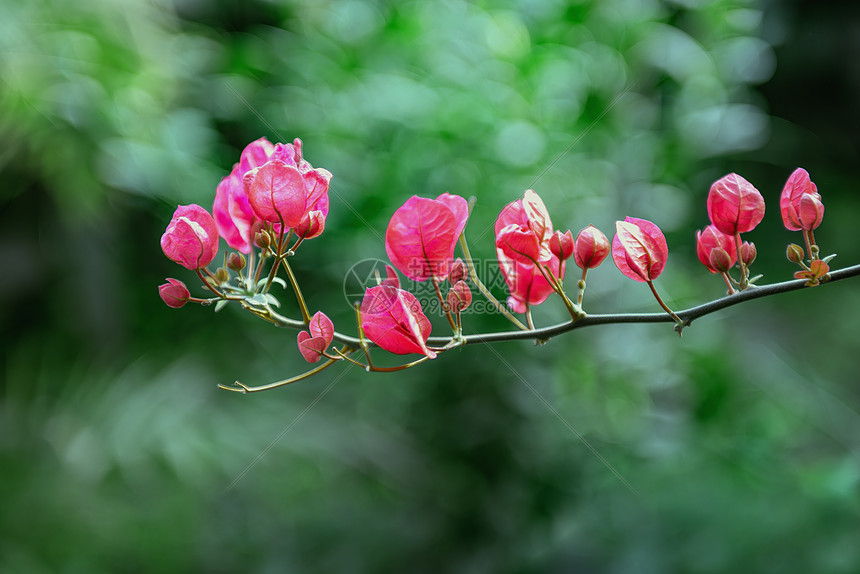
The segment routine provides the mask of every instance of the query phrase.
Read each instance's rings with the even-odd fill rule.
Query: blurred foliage
[[[783,246],[799,239],[783,229],[776,208],[781,185],[795,166],[809,168],[828,209],[817,239],[839,266],[860,262],[857,238],[860,73],[857,69],[857,6],[749,0],[526,0],[495,2],[100,0],[80,4],[44,0],[0,3],[0,143],[3,354],[0,423],[0,571],[9,572],[221,571],[226,572],[856,572],[860,566],[860,431],[856,367],[858,302],[856,280],[751,303],[697,321],[681,341],[666,326],[615,326],[573,333],[537,348],[524,343],[464,348],[421,368],[388,377],[341,366],[282,391],[243,397],[214,389],[238,377],[251,385],[276,380],[304,369],[291,334],[234,312],[166,308],[155,294],[163,276],[191,277],[162,257],[157,241],[177,202],[211,206],[214,188],[250,140],[303,138],[309,161],[335,173],[326,234],[304,245],[294,264],[313,308],[323,308],[343,331],[353,332],[341,285],[350,266],[365,258],[384,257],[382,233],[393,210],[412,194],[435,196],[445,191],[478,198],[467,232],[475,257],[493,257],[491,226],[500,208],[531,186],[541,194],[560,229],[597,225],[607,232],[626,214],[655,220],[667,233],[672,257],[658,285],[677,308],[720,296],[724,288],[695,261],[692,231],[707,223],[704,200],[711,181],[734,170],[756,183],[769,203],[765,222],[748,237],[758,245],[757,271],[773,282],[791,276]],[[589,275],[588,311],[655,311],[650,294],[606,265]],[[468,330],[507,329],[499,317],[470,315]],[[543,324],[563,316],[562,306],[551,300],[535,316]]]

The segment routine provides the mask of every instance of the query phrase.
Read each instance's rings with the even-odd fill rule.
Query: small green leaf
[[[283,278],[277,277],[272,278],[272,283],[278,283],[282,288],[286,289],[286,283]],[[256,289],[258,290],[265,286],[268,280],[267,276],[266,278],[262,278],[257,282]]]
[[[251,297],[246,298],[246,303],[256,306],[265,307],[267,303],[266,297],[263,293],[258,293]]]
[[[837,254],[832,254],[827,256],[822,259],[825,263],[829,263],[832,259],[836,257]]]
[[[271,294],[266,293],[268,294],[265,294],[265,298],[268,303],[276,307],[280,308],[280,304],[276,297]]]
[[[214,311],[218,312],[225,306],[229,303],[229,301],[224,299],[221,299],[215,304]]]

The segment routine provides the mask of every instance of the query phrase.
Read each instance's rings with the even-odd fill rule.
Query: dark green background
[[[860,263],[858,177],[860,173],[860,10],[851,2],[537,0],[501,2],[231,1],[1,2],[0,7],[0,244],[3,344],[0,401],[0,570],[7,572],[211,571],[216,572],[781,572],[852,573],[860,570],[860,430],[857,362],[860,308],[856,280],[756,301],[698,320],[679,340],[668,325],[614,326],[573,332],[539,348],[523,342],[464,348],[400,375],[367,374],[339,365],[297,386],[248,397],[216,390],[216,383],[264,384],[304,370],[293,334],[229,309],[214,316],[210,308],[167,309],[155,292],[165,276],[193,283],[193,274],[164,259],[157,242],[177,203],[211,204],[215,187],[252,139],[304,140],[307,159],[335,174],[326,233],[303,246],[294,264],[313,310],[324,309],[342,331],[355,333],[341,283],[355,261],[385,255],[382,236],[390,214],[409,196],[454,193],[478,198],[467,232],[476,258],[493,257],[491,226],[498,211],[532,185],[545,200],[557,227],[576,231],[592,222],[610,235],[614,221],[628,215],[654,220],[667,234],[671,258],[657,285],[670,304],[681,309],[722,295],[725,287],[696,261],[693,232],[706,224],[705,197],[712,180],[736,170],[761,189],[768,206],[764,222],[747,237],[759,246],[755,268],[769,283],[792,276],[784,245],[801,237],[783,230],[778,211],[779,191],[795,166],[808,168],[828,209],[816,237],[836,267]],[[657,311],[648,289],[623,277],[609,262],[591,274],[585,308],[593,312]],[[466,331],[507,329],[500,317],[469,315]],[[540,325],[563,319],[564,307],[550,300],[535,313]],[[291,297],[284,294],[285,312],[297,316]]]

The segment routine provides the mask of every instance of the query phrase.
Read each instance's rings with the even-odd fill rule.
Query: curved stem
[[[519,328],[526,331],[528,328],[512,314],[508,310],[505,305],[501,304],[491,293],[478,276],[465,238],[465,234],[462,233],[459,240],[460,245],[464,255],[464,259],[468,269],[471,281],[476,285],[484,297],[493,304],[496,309]]]
[[[304,323],[309,324],[311,319],[307,305],[304,299],[296,278],[289,264],[285,258],[283,262],[289,281],[297,299]]]
[[[287,385],[302,380],[320,372],[335,363],[337,359],[330,359],[317,367],[300,375],[269,384],[255,387],[250,387],[238,381],[235,381],[235,387],[219,384],[218,387],[225,390],[242,393],[247,393],[258,392],[272,389]]]
[[[651,290],[659,305],[669,314],[679,327],[683,327],[684,323],[664,302],[657,292],[654,286],[652,281],[646,281]]]

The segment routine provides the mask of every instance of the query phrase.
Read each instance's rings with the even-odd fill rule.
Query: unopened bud
[[[728,252],[721,248],[713,248],[709,255],[709,260],[710,266],[718,272],[725,273],[731,269],[732,263],[731,257]]]
[[[570,230],[565,231],[567,232],[556,231],[549,239],[549,247],[551,252],[562,261],[567,259],[574,253],[574,239]]]
[[[472,303],[472,296],[471,291],[467,283],[461,280],[454,284],[453,286],[449,291],[447,297],[447,302],[450,309],[455,313],[459,313],[467,308]]]
[[[261,230],[254,235],[254,244],[258,247],[264,250],[268,249],[271,245],[272,241],[270,234],[265,230]]]
[[[218,269],[215,273],[215,279],[219,285],[223,284],[229,281],[230,277],[229,272],[223,267]]]
[[[468,276],[467,268],[462,258],[457,258],[454,262],[449,273],[448,279],[451,285],[454,285],[460,281],[464,280]]]
[[[159,294],[163,301],[171,308],[179,308],[185,305],[191,295],[184,283],[176,279],[168,278],[166,283],[159,286]]]
[[[789,261],[800,264],[804,258],[804,252],[803,248],[796,244],[791,243],[787,246],[786,255]]]
[[[227,261],[227,267],[233,271],[238,272],[242,270],[246,265],[246,261],[245,257],[241,254],[233,252],[229,255]]]
[[[750,242],[743,242],[741,249],[741,258],[743,262],[746,266],[750,266],[756,258],[757,252],[754,243]]]

